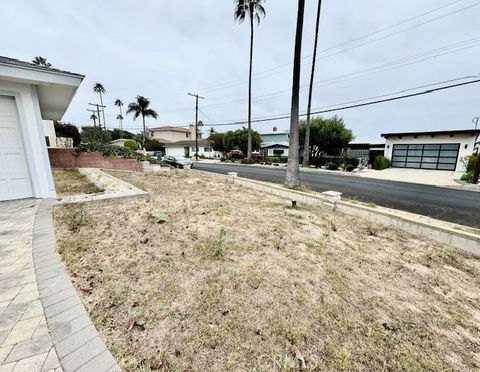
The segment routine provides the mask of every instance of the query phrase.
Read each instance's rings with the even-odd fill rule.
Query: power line
[[[424,95],[468,85],[479,83],[480,79],[476,79],[468,82],[459,83],[431,89],[425,91],[392,97],[363,103],[353,104],[335,108],[312,111],[313,115],[321,114],[368,106],[410,98]],[[291,115],[283,115],[260,119],[253,119],[251,123],[266,122],[280,120],[289,119]],[[227,123],[213,123],[209,126],[236,126],[246,124],[246,121],[235,121]],[[306,113],[303,113],[298,116],[306,116]],[[342,104],[332,105],[334,107]],[[362,100],[358,100],[357,102],[364,101]],[[435,83],[430,85],[436,85]]]
[[[465,0],[458,0],[437,8],[386,27],[367,34],[319,51],[319,55],[325,53],[370,37],[401,25],[405,24],[456,4]],[[426,21],[409,27],[360,44],[354,46],[326,56],[319,59],[322,60],[359,47],[365,45],[378,41],[383,40],[387,38],[422,26],[471,8],[480,4],[480,2],[475,2],[475,3]],[[230,82],[219,83],[203,89],[205,91],[209,92],[217,90],[224,89],[234,86],[243,84],[245,82],[245,78],[232,79]],[[291,66],[292,63],[286,63],[255,74],[254,80],[272,76],[282,72],[289,71],[289,69],[271,73],[271,72],[287,66]],[[301,59],[309,59],[312,55],[307,55]],[[269,75],[259,76],[269,72]],[[311,64],[310,62],[306,64]]]

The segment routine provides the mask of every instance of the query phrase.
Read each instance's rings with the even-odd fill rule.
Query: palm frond
[[[99,93],[105,94],[106,93],[106,89],[104,87],[101,83],[97,82],[97,84],[96,82],[93,88],[94,92]]]
[[[124,105],[123,101],[120,99],[116,99],[114,105],[115,103],[115,105],[120,107]]]
[[[159,118],[158,117],[158,114],[152,109],[146,109],[145,111],[144,109],[143,115],[146,117],[151,117],[155,119]]]

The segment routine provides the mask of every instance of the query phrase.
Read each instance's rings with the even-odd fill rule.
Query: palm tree
[[[296,32],[294,59],[292,94],[290,128],[289,153],[287,171],[285,185],[290,188],[298,188],[300,184],[299,157],[299,95],[300,87],[301,65],[301,57],[303,30],[304,13],[305,5],[305,0],[298,0],[298,8]]]
[[[248,15],[250,22],[250,55],[249,76],[248,109],[248,136],[247,159],[251,160],[252,156],[252,135],[251,128],[252,94],[252,83],[253,61],[254,31],[254,20],[260,25],[261,18],[264,18],[266,14],[265,9],[262,4],[264,0],[235,0],[235,10],[234,15],[235,21],[242,23]]]
[[[96,123],[97,117],[95,114],[92,114],[90,117],[91,121],[92,119],[94,123],[94,127],[96,127]]]
[[[103,104],[103,99],[102,95],[106,93],[106,90],[102,84],[97,82],[94,86],[93,89],[94,92],[99,94],[100,98],[101,105],[102,109],[102,115],[103,119],[104,129],[106,129],[106,125],[105,116],[104,110],[105,108]],[[100,119],[99,117],[99,122],[101,128],[101,124]]]
[[[122,107],[124,104],[122,100],[118,98],[115,101],[115,106],[119,107],[120,114],[118,115],[117,116],[117,120],[119,120],[120,138],[123,138],[122,122],[124,118],[123,117],[122,111]]]
[[[141,115],[142,116],[143,124],[142,147],[144,150],[145,146],[146,132],[145,117],[151,117],[157,120],[158,114],[154,110],[149,108],[150,103],[149,99],[139,95],[136,98],[136,102],[133,102],[128,105],[127,114],[134,113],[134,121]]]
[[[52,67],[52,65],[48,62],[46,58],[40,56],[36,56],[31,62],[37,65],[48,67]]]
[[[318,0],[318,5],[316,22],[316,26],[314,46],[312,65],[310,81],[307,111],[306,128],[305,135],[304,148],[303,167],[309,167],[310,143],[310,131],[311,111],[313,91],[313,85],[314,81],[317,49],[318,43],[319,27],[320,23],[321,7],[322,1]]]

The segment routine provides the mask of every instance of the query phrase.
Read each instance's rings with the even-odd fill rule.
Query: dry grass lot
[[[112,173],[152,193],[150,198],[57,207],[55,211],[56,235],[59,249],[86,306],[103,337],[122,367],[129,371],[170,370],[188,371],[341,370],[404,370],[408,371],[479,370],[480,364],[480,260],[448,250],[442,245],[393,229],[376,226],[359,219],[316,208],[291,209],[285,200],[232,185],[221,177],[175,171],[170,173],[153,175]]]
[[[55,187],[58,196],[65,196],[79,194],[92,194],[104,191],[97,187],[87,179],[85,175],[81,174],[78,170],[74,169],[57,169],[53,171]]]

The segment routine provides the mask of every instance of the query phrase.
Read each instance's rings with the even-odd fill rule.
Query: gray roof
[[[480,134],[480,129],[466,129],[464,130],[448,130],[436,131],[414,132],[391,133],[387,133],[381,134],[381,136],[386,138],[391,137],[412,136],[431,135],[433,136],[438,135],[448,135],[463,134],[476,135]]]
[[[0,64],[8,65],[16,67],[26,68],[28,69],[46,72],[50,72],[70,75],[78,77],[84,78],[84,75],[79,74],[66,71],[54,68],[43,66],[38,65],[30,62],[20,61],[20,60],[2,56],[0,56]]]

